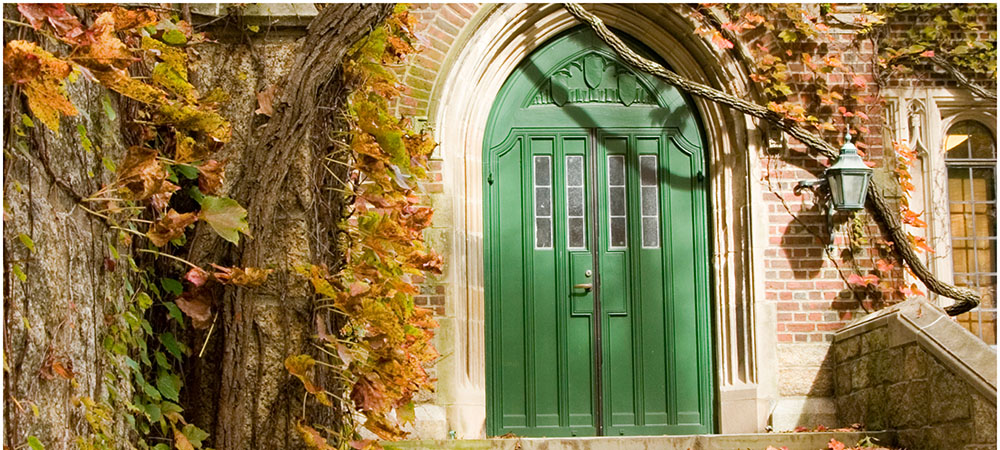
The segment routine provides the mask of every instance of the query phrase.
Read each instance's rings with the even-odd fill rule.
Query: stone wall
[[[835,335],[832,354],[834,371],[837,418],[841,424],[862,423],[868,430],[893,430],[897,432],[899,445],[909,449],[967,449],[996,448],[996,353],[980,340],[946,316],[941,309],[921,299],[910,300],[874,314],[846,327]]]

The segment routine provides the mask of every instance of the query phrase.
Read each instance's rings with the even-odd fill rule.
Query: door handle
[[[592,290],[594,286],[590,283],[584,283],[582,284],[576,284],[572,287],[575,289],[584,289],[588,291]]]

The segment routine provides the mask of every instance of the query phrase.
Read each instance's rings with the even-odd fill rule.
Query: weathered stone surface
[[[996,448],[997,436],[997,409],[995,405],[988,403],[982,396],[974,395],[972,405],[972,413],[974,429],[974,442],[979,443],[992,443],[994,448]]]
[[[865,388],[869,386],[869,377],[868,370],[870,366],[868,361],[869,357],[867,356],[862,356],[850,363],[851,371],[851,383],[853,388],[856,389]]]
[[[849,394],[852,389],[851,366],[848,364],[840,364],[835,370],[835,395],[840,396]]]
[[[916,379],[924,377],[926,374],[927,356],[925,352],[916,345],[915,344],[905,347],[905,357],[903,369],[904,374],[907,379]]]
[[[792,368],[784,368],[780,370],[779,383],[781,394],[792,396],[801,395],[826,397],[834,395],[833,382],[833,370],[813,367],[796,367]]]
[[[861,354],[866,354],[877,351],[883,350],[888,348],[888,328],[882,327],[870,331],[861,336],[861,346],[860,350]]]
[[[860,336],[856,336],[837,342],[834,346],[834,352],[837,364],[840,364],[856,356],[860,347]]]
[[[819,344],[787,344],[779,345],[777,353],[781,367],[832,367],[833,363],[830,344],[825,343]]]

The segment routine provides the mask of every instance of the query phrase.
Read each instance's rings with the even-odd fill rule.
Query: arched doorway
[[[692,434],[713,432],[712,340],[709,289],[709,245],[703,136],[693,107],[676,89],[626,67],[588,28],[577,28],[553,39],[526,58],[502,86],[490,114],[483,143],[483,208],[487,362],[487,431],[489,435],[550,436]]]

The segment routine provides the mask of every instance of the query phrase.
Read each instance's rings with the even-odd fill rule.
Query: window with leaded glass
[[[987,127],[977,121],[967,120],[953,125],[947,133],[944,147],[948,181],[948,192],[953,270],[955,285],[971,288],[981,293],[982,301],[979,307],[957,317],[958,322],[992,346],[997,344],[996,324],[997,320],[996,294],[997,290],[997,255],[996,148],[994,135]]]

